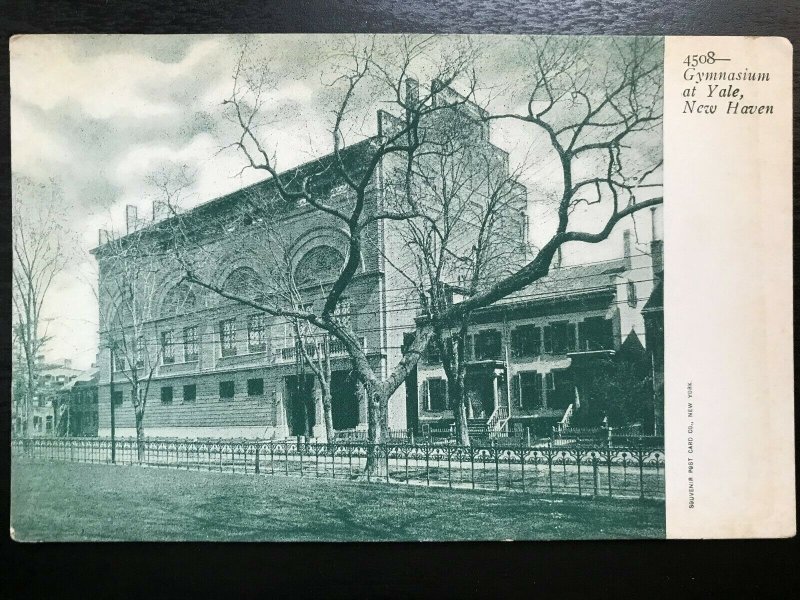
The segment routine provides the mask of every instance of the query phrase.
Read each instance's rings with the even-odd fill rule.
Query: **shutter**
[[[428,381],[424,379],[420,387],[420,395],[423,401],[423,409],[427,411],[431,411],[430,404],[430,398],[428,392]]]
[[[576,332],[577,325],[573,323],[569,323],[567,326],[568,342],[568,351],[575,351],[577,348],[577,330]]]
[[[511,388],[512,394],[512,402],[518,407],[522,408],[521,380],[520,374],[515,374],[512,379],[512,384]]]
[[[449,395],[449,380],[445,379],[443,380],[444,396],[444,405],[446,409],[450,409],[451,407]]]

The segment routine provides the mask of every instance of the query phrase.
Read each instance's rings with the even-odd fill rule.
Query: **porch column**
[[[283,439],[288,437],[289,433],[287,415],[285,404],[282,391],[279,385],[274,392],[275,418],[275,424],[274,439]]]
[[[368,413],[366,389],[359,381],[356,387],[356,391],[358,398],[358,422],[357,429],[366,429],[368,425]]]
[[[322,393],[319,386],[315,384],[314,391],[315,421],[315,425],[313,427],[313,437],[323,442],[327,442],[327,438],[324,420],[324,410],[322,400]]]
[[[495,371],[493,374],[493,411],[496,410],[499,404],[499,376]]]

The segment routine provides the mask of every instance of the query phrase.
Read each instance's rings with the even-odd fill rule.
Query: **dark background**
[[[796,540],[758,541],[709,541],[563,542],[471,544],[15,544],[4,533],[0,566],[0,598],[81,597],[85,598],[218,596],[227,597],[480,597],[535,596],[548,592],[557,598],[570,597],[580,588],[589,597],[663,596],[670,587],[670,596],[736,592],[759,597],[785,587],[785,595],[793,597],[799,568]],[[263,1],[243,0],[192,2],[181,0],[122,2],[112,0],[50,1],[19,0],[0,4],[5,35],[0,56],[3,96],[0,104],[2,199],[0,206],[0,287],[5,307],[0,323],[0,390],[0,508],[8,524],[10,321],[10,155],[8,77],[8,36],[19,33],[200,33],[249,32],[416,32],[709,35],[780,35],[798,43],[800,12],[798,2],[727,0],[690,1],[622,0],[424,0]]]

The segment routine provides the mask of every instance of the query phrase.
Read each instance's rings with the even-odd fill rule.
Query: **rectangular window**
[[[511,333],[511,344],[512,356],[517,357],[530,357],[539,355],[541,348],[541,329],[534,325],[523,325],[513,329]]]
[[[198,360],[198,335],[197,326],[193,326],[184,328],[183,333],[184,358],[184,362],[192,362]]]
[[[175,355],[173,339],[173,331],[166,331],[161,333],[161,348],[163,364],[173,364],[175,361]]]
[[[47,417],[46,415],[45,425],[45,429],[46,433],[51,433],[53,429],[53,417],[49,415]]]
[[[520,403],[522,408],[531,409],[537,408],[541,406],[541,379],[539,374],[535,371],[529,371],[525,372],[521,372],[519,377],[520,391]]]
[[[479,332],[475,335],[474,346],[475,360],[497,360],[501,358],[502,349],[501,348],[502,343],[500,331],[496,330],[487,330]]]
[[[632,281],[627,281],[627,300],[630,307],[636,307],[638,302],[637,295],[636,284]]]
[[[124,371],[126,368],[126,364],[124,354],[117,349],[114,352],[114,367],[115,371]]]
[[[144,366],[145,344],[143,336],[140,336],[135,342],[134,350],[136,365],[137,368],[140,368]]]
[[[609,349],[613,349],[613,329],[612,322],[602,317],[589,317],[579,324],[579,349],[582,351],[589,351]]]
[[[248,323],[248,346],[249,352],[261,352],[266,351],[266,330],[266,315],[262,314],[257,314],[249,316]]]
[[[114,391],[112,394],[112,401],[115,407],[116,406],[121,406],[123,403],[123,392],[121,391]]]
[[[562,354],[566,354],[569,348],[569,323],[565,321],[555,322],[551,324],[552,348],[552,353],[557,355]]]
[[[219,384],[219,391],[220,399],[233,399],[235,391],[234,382],[232,381],[221,381]]]
[[[425,362],[428,364],[441,364],[441,355],[439,351],[439,347],[434,337],[432,336],[429,341],[425,353]]]
[[[183,385],[183,402],[194,402],[196,399],[196,390],[197,392],[196,384]]]
[[[446,410],[448,408],[447,395],[447,383],[445,379],[439,378],[428,379],[429,406],[431,411],[437,412]]]
[[[162,404],[171,404],[173,399],[173,388],[170,386],[161,387],[161,400]]]
[[[544,373],[545,390],[554,390],[555,388],[554,381],[554,377],[552,372]]]
[[[254,378],[247,380],[247,390],[248,396],[263,396],[264,392],[264,382],[263,378]]]
[[[232,356],[236,355],[236,338],[235,319],[227,319],[220,322],[219,326],[222,357]]]
[[[351,306],[349,300],[341,298],[334,311],[334,316],[339,323],[348,328],[352,328],[352,323]]]

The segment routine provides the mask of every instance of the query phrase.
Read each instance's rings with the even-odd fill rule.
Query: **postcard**
[[[10,39],[13,203],[13,333],[11,538],[20,541],[396,541],[790,537],[795,535],[792,274],[792,47],[784,38],[470,35],[23,35]]]

